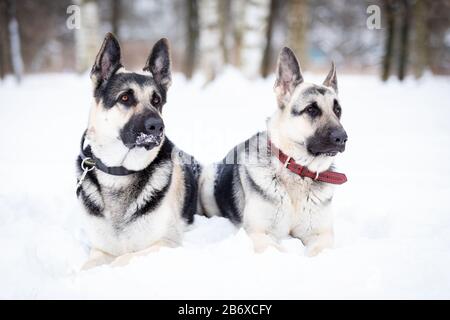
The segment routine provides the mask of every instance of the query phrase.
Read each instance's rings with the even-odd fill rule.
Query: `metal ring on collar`
[[[86,157],[86,158],[82,160],[81,165],[82,170],[85,171],[90,171],[94,169],[95,167],[95,163],[92,158],[88,157]],[[89,166],[86,169],[85,165]]]

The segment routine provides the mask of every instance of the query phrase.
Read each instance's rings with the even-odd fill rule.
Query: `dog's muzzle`
[[[345,151],[345,148],[348,137],[344,129],[342,128],[334,128],[336,129],[329,130],[323,135],[318,134],[309,139],[307,145],[308,152],[314,156],[324,155],[327,156],[333,156],[337,155],[337,153]]]
[[[146,116],[144,115],[134,115],[128,122],[121,131],[120,136],[123,142],[129,149],[141,147],[150,150],[160,145],[164,136],[164,121],[157,115]]]

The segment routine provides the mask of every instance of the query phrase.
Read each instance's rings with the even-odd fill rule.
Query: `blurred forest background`
[[[370,1],[352,0],[330,1],[320,0],[87,0],[0,0],[0,78],[12,73],[19,81],[23,74],[50,72],[85,72],[90,69],[105,33],[111,31],[117,35],[121,43],[124,63],[130,69],[141,69],[153,43],[162,37],[167,37],[171,44],[174,69],[185,74],[189,78],[200,70],[210,81],[228,65],[234,65],[250,78],[265,77],[273,72],[278,51],[286,45],[294,49],[301,62],[303,69],[310,71],[322,71],[329,68],[331,59],[335,61],[340,71],[352,73],[375,73],[385,80],[391,76],[401,79],[410,74],[418,78],[425,72],[436,74],[450,74],[450,0],[374,0]],[[367,20],[372,13],[367,10],[373,4],[380,8],[381,28],[371,28],[367,27]],[[79,23],[80,28],[73,28],[74,23]]]

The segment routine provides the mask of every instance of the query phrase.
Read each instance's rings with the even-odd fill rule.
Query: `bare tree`
[[[388,79],[391,72],[394,50],[395,23],[395,10],[393,2],[390,0],[384,0],[383,3],[384,16],[386,17],[386,33],[384,54],[382,68],[382,80],[385,81]]]
[[[187,78],[191,78],[194,72],[196,66],[196,62],[198,53],[199,29],[198,0],[186,0],[186,32],[187,30],[186,48],[184,66],[184,72]]]
[[[201,70],[205,73],[208,82],[214,79],[219,71],[220,66],[222,65],[220,47],[219,27],[218,20],[218,0],[200,0],[199,7],[200,31]]]
[[[220,44],[222,52],[223,60],[224,63],[227,64],[230,62],[229,45],[228,38],[230,26],[231,18],[231,1],[227,0],[219,0],[218,5],[219,28],[220,32]]]
[[[261,74],[264,78],[268,76],[270,72],[270,68],[272,64],[272,45],[273,47],[272,41],[273,31],[276,17],[280,8],[280,1],[276,0],[271,0],[270,7],[270,12],[268,18],[266,33],[266,43],[263,55],[261,67]]]
[[[450,15],[450,1],[426,1],[427,11],[429,12],[427,20],[428,36],[429,39],[428,44],[428,53],[429,57],[428,66],[431,71],[436,74],[450,74],[450,44],[449,37]]]
[[[122,5],[121,0],[110,0],[112,1],[111,6],[111,19],[112,33],[116,35],[116,36],[120,38],[119,31],[121,16]]]
[[[9,39],[7,29],[8,31],[7,12],[6,1],[0,1],[0,78],[3,79],[7,73],[11,71],[10,61],[9,56],[10,58],[9,45]]]
[[[402,15],[400,33],[399,59],[398,65],[399,67],[398,72],[398,76],[399,80],[403,80],[407,72],[408,57],[410,28],[411,24],[410,22],[411,18],[411,3],[407,0],[401,0],[402,9],[401,13]]]
[[[84,72],[89,69],[95,59],[96,54],[99,48],[99,19],[97,2],[94,0],[77,0],[81,10],[81,28],[75,31],[76,53],[76,69],[78,73]]]
[[[21,44],[19,28],[19,24],[16,15],[16,0],[6,0],[7,11],[7,16],[9,37],[10,43],[9,43],[12,68],[16,79],[19,83],[21,81],[23,74],[23,61],[21,49]]]
[[[247,77],[253,78],[260,75],[261,67],[264,51],[266,44],[266,33],[270,8],[270,0],[245,0],[244,5],[245,5],[244,12],[244,31],[242,35],[242,43],[240,53],[241,69]]]
[[[295,53],[301,60],[303,65],[307,63],[307,44],[308,10],[308,0],[289,0],[288,7],[288,44]]]
[[[419,0],[414,2],[414,31],[415,35],[414,46],[414,53],[415,55],[413,67],[414,74],[416,78],[420,78],[423,74],[424,70],[428,65],[428,31],[427,20],[428,6],[424,0]]]
[[[5,67],[6,67],[4,61],[4,48],[3,35],[0,35],[0,79],[3,79],[5,76],[6,72]]]
[[[239,68],[242,66],[242,54],[243,40],[243,36],[245,32],[245,18],[246,0],[233,0],[231,9],[233,18],[232,28],[233,42],[233,47],[231,55],[231,60],[232,64]]]

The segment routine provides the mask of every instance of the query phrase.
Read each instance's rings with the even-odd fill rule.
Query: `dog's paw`
[[[132,253],[125,254],[118,257],[111,263],[112,268],[113,267],[121,267],[126,265],[129,264],[132,259],[136,257],[141,257],[153,252],[159,251],[160,247],[162,246],[158,243],[144,250]]]
[[[306,256],[311,257],[317,256],[320,253],[325,249],[333,247],[332,246],[332,244],[327,242],[317,242],[306,246],[306,250],[305,252]]]
[[[129,263],[135,256],[134,254],[126,254],[116,258],[110,265],[112,266],[110,267],[122,267],[128,265]]]
[[[101,263],[98,261],[94,260],[90,260],[86,262],[85,262],[83,266],[81,267],[81,271],[84,271],[89,270],[96,267],[101,265],[105,263]]]
[[[110,264],[108,263],[112,262],[104,259],[91,259],[93,260],[89,260],[82,266],[81,271],[85,271],[103,265]]]
[[[259,254],[264,252],[269,247],[270,246],[264,243],[262,243],[254,242],[253,244],[254,252]]]
[[[268,249],[270,247],[272,247],[276,249],[281,252],[285,252],[286,251],[282,246],[282,245],[275,240],[275,239],[270,236],[266,234],[261,234],[257,233],[259,234],[251,234],[250,236],[252,240],[255,253],[262,253]]]
[[[314,245],[306,247],[306,251],[305,252],[306,256],[311,257],[317,256],[324,248],[322,246],[318,245]]]
[[[304,242],[306,245],[306,250],[305,252],[306,256],[311,257],[315,256],[322,252],[324,249],[328,248],[332,248],[334,243],[334,238],[333,233],[334,232],[330,231],[328,232],[324,232],[319,234],[315,234],[305,241]]]
[[[97,249],[91,249],[89,260],[85,262],[81,269],[83,271],[87,270],[103,265],[111,263],[115,258],[115,257],[111,255]]]

